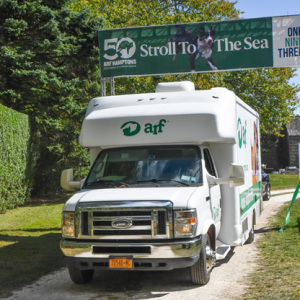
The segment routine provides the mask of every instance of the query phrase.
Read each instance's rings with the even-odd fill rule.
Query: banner
[[[125,76],[131,76],[173,74],[196,72],[206,72],[232,70],[239,70],[268,67],[300,67],[300,15],[294,16],[276,17],[214,22],[169,25],[103,30],[99,31],[101,78],[107,78]]]

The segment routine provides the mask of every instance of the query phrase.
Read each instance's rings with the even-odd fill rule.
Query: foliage
[[[300,90],[300,87],[292,87],[289,82],[292,77],[295,76],[296,69],[287,68],[275,69],[264,69],[247,71],[233,72],[227,73],[224,77],[224,82],[226,87],[232,90],[243,100],[253,108],[260,114],[261,122],[261,129],[263,133],[269,133],[277,135],[280,135],[282,125],[287,124],[289,120],[293,117],[293,112],[299,101],[297,94]]]
[[[207,89],[218,86],[223,86],[233,91],[243,100],[256,110],[257,110],[261,118],[261,129],[262,133],[266,133],[280,135],[282,125],[287,124],[293,116],[293,111],[296,107],[299,101],[297,94],[300,89],[300,87],[290,85],[289,81],[295,74],[295,69],[285,68],[280,69],[262,69],[242,71],[213,73],[207,74],[195,74],[175,76],[167,76],[150,78],[124,78],[116,79],[116,93],[154,92],[155,84],[159,81],[192,80],[196,83],[196,89]],[[237,19],[242,12],[235,9],[234,2],[230,2],[225,0],[192,0],[184,1],[179,0],[135,1],[131,0],[123,1],[121,0],[113,1],[113,6],[111,1],[97,0],[78,0],[73,2],[72,7],[75,9],[80,9],[84,7],[90,7],[93,12],[106,18],[106,27],[113,28],[182,23],[202,22],[211,21],[219,21],[229,19]]]
[[[42,276],[51,272],[57,270],[63,266],[62,256],[59,247],[59,241],[61,237],[60,231],[61,225],[61,216],[62,204],[58,203],[49,204],[41,201],[32,201],[25,206],[12,210],[7,211],[5,214],[1,215],[0,222],[0,258],[0,270],[1,274],[6,274],[0,276],[0,298],[8,296],[10,292],[26,284],[30,284]]]
[[[99,55],[98,51],[97,30],[104,27],[108,28],[211,21],[230,19],[237,19],[240,13],[234,6],[234,2],[226,0],[163,0],[149,1],[117,0],[113,1],[93,0],[27,0],[0,0],[0,103],[16,110],[30,115],[35,133],[33,139],[36,149],[40,154],[37,164],[37,171],[34,189],[34,193],[56,193],[60,191],[59,180],[61,170],[65,168],[77,167],[81,161],[84,165],[88,162],[87,152],[77,142],[81,124],[88,101],[99,93],[100,89]],[[157,81],[193,80],[199,90],[219,86],[227,86],[238,94],[261,112],[263,130],[270,133],[279,133],[282,122],[292,117],[290,113],[298,100],[296,96],[297,88],[289,85],[288,80],[294,75],[291,69],[280,69],[276,70],[258,70],[228,73],[192,74],[176,76],[129,78],[117,78],[116,83],[116,94],[154,91]]]
[[[262,133],[261,136],[261,149],[262,155],[270,149],[276,148],[278,145],[279,141],[279,137],[275,135],[266,133]]]
[[[106,27],[111,28],[117,28],[137,26],[143,26],[167,24],[186,23],[224,20],[225,19],[236,19],[240,12],[234,8],[234,3],[226,0],[158,0],[152,1],[116,0],[112,1],[98,0],[75,0],[71,7],[74,9],[79,10],[85,7],[90,7],[95,14],[103,16],[107,22],[106,23]]]
[[[284,224],[285,217],[289,203],[283,207],[280,211],[272,220],[265,229],[263,235],[258,241],[259,256],[257,258],[257,268],[250,276],[249,287],[241,299],[300,299],[300,290],[299,286],[300,270],[299,266],[300,256],[300,246],[299,239],[300,221],[299,217],[300,213],[300,199],[298,198],[294,203],[291,212],[291,217],[289,226],[282,232],[278,231]]]
[[[0,101],[7,106],[30,115],[33,121],[35,132],[33,139],[40,156],[37,165],[38,172],[35,182],[35,192],[55,193],[60,190],[59,183],[60,171],[67,166],[77,166],[80,161],[87,161],[87,153],[77,142],[81,123],[88,102],[92,96],[99,93],[99,82],[97,36],[97,31],[102,25],[101,19],[93,17],[89,11],[84,9],[76,12],[64,7],[68,1],[36,0],[23,1],[9,0],[0,0],[0,63],[1,67],[0,80]]]
[[[30,194],[30,188],[32,184],[33,164],[33,156],[34,152],[31,150],[30,135],[30,128],[28,116],[17,112],[2,105],[0,105],[0,158],[1,162],[0,167],[0,180],[1,184],[0,189],[0,212],[14,207],[23,204]]]
[[[114,1],[94,0],[77,0],[72,3],[71,7],[75,10],[80,10],[88,6],[94,13],[105,18],[106,22],[106,28],[120,28],[136,26],[144,26],[168,24],[214,21],[229,19],[237,19],[240,12],[234,8],[234,3],[226,0],[160,0],[150,1],[118,0]],[[167,81],[190,80],[194,82],[197,88],[202,89],[206,89],[217,86],[222,84],[222,74],[214,73],[208,74],[197,74],[144,77],[138,78],[134,77],[130,78],[115,78],[115,90],[116,94],[124,94],[154,92],[156,86],[158,82]]]

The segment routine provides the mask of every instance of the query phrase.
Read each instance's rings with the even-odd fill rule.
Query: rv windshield
[[[146,146],[144,147],[107,149],[101,152],[94,163],[86,180],[84,188],[99,188],[151,184],[166,186],[167,185],[180,185],[184,186],[193,185],[198,185],[202,183],[202,178],[201,155],[200,149],[196,146]]]

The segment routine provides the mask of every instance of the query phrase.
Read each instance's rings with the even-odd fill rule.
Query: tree
[[[0,0],[0,102],[11,108],[30,115],[35,133],[33,137],[39,157],[37,163],[37,173],[35,183],[35,193],[60,191],[59,182],[60,171],[66,167],[77,167],[80,162],[88,162],[87,153],[77,142],[81,124],[88,101],[94,96],[99,94],[100,86],[99,60],[97,34],[99,28],[119,28],[123,27],[213,21],[238,18],[240,12],[234,8],[234,3],[227,0],[147,0],[143,1],[123,0],[106,1],[100,0],[26,0]],[[251,105],[260,111],[263,131],[279,134],[282,123],[290,118],[289,114],[298,101],[296,94],[299,88],[294,86],[290,86],[288,82],[295,72],[290,69],[282,69],[266,70],[259,70],[225,73],[191,74],[176,76],[129,78],[117,78],[116,83],[116,94],[144,92],[154,91],[157,81],[192,80],[198,89],[206,89],[217,86],[225,86],[233,90]]]
[[[273,69],[260,69],[248,71],[243,71],[227,73],[224,77],[224,85],[235,92],[242,99],[259,113],[261,120],[261,132],[264,134],[272,134],[280,136],[282,130],[282,126],[288,123],[291,118],[293,118],[293,112],[299,101],[297,94],[300,90],[300,88],[291,86],[289,82],[291,78],[295,75],[295,69],[287,68],[275,68]]]
[[[262,133],[266,133],[280,135],[281,129],[283,124],[288,123],[293,116],[293,111],[299,101],[297,94],[300,90],[299,86],[290,86],[289,81],[295,74],[295,69],[283,68],[281,69],[262,69],[243,71],[213,73],[209,74],[192,74],[176,76],[133,78],[128,79],[124,78],[120,78],[116,79],[116,90],[117,94],[154,91],[157,81],[191,80],[195,82],[197,89],[207,89],[218,86],[226,87],[232,90],[238,95],[247,103],[260,113],[261,120],[261,129]],[[124,27],[198,22],[228,20],[229,19],[238,19],[241,12],[234,8],[234,2],[230,2],[226,0],[165,0],[147,1],[119,0],[113,1],[95,0],[78,0],[71,5],[75,9],[80,9],[89,6],[93,12],[106,19],[106,26],[110,28],[119,28]]]
[[[76,10],[79,10],[85,7],[89,7],[94,13],[105,18],[107,28],[119,28],[137,26],[143,26],[169,24],[199,22],[224,20],[225,19],[237,19],[240,12],[234,8],[234,3],[227,0],[147,0],[143,1],[127,0],[115,0],[111,1],[97,0],[77,0],[72,3],[71,7]]]
[[[80,127],[88,101],[100,90],[99,84],[100,80],[98,66],[97,30],[102,27],[102,19],[93,17],[89,10],[84,9],[77,12],[64,7],[68,1],[38,0],[0,0],[0,101],[7,106],[21,112],[27,113],[33,121],[35,132],[34,138],[36,149],[39,154],[35,184],[35,192],[42,193],[45,189],[46,193],[59,191],[60,170],[67,166],[78,165],[80,160],[87,160],[86,152],[77,143]]]

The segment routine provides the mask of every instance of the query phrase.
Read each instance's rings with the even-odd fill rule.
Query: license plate
[[[117,257],[119,258],[113,258],[109,260],[109,268],[114,269],[132,269],[133,263],[132,264],[132,259],[124,258],[125,257],[121,258]]]

